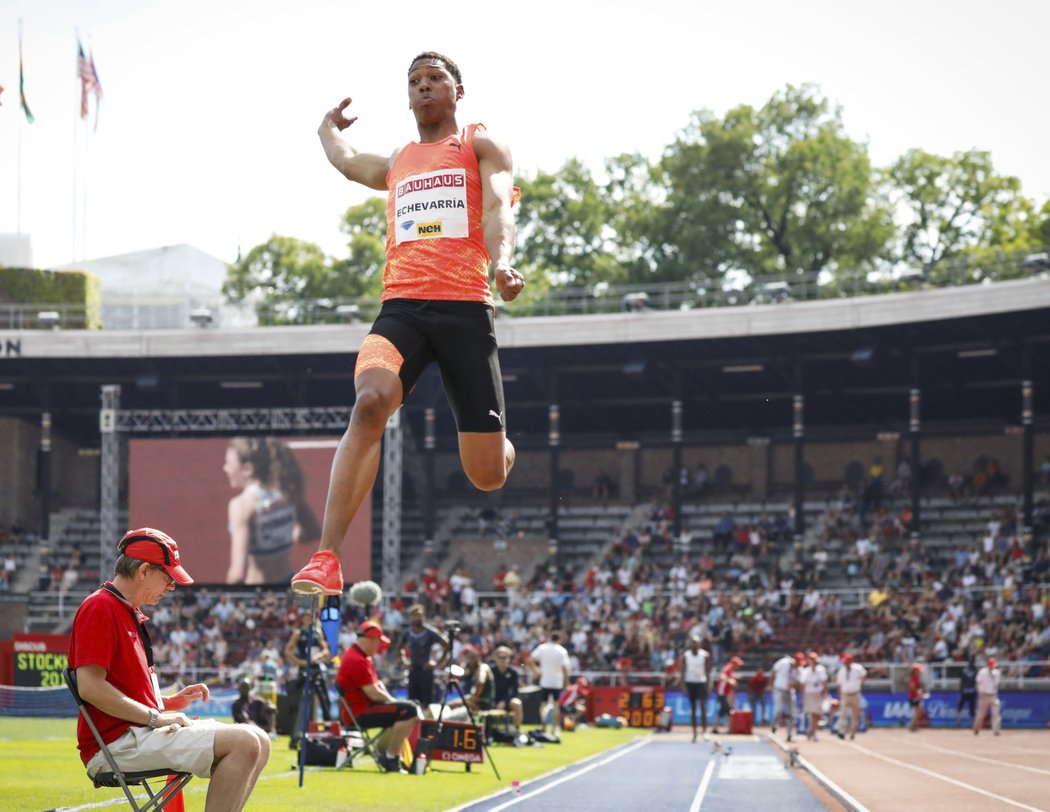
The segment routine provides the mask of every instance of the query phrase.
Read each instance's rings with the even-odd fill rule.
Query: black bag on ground
[[[518,727],[494,727],[489,732],[489,737],[491,742],[516,746],[520,746],[523,740],[528,744],[528,737],[524,736]]]
[[[301,744],[305,748],[304,763],[310,766],[336,766],[338,751],[346,745],[343,737],[329,734],[308,734]]]

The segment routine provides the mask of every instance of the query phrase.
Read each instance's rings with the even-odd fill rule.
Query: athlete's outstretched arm
[[[485,133],[479,132],[474,141],[482,183],[482,220],[485,244],[494,267],[495,280],[502,299],[511,302],[524,288],[524,277],[511,265],[515,244],[515,226],[512,211],[513,177],[513,164],[509,147],[494,141]]]
[[[341,132],[346,129],[357,120],[356,116],[346,117],[343,112],[351,102],[351,98],[345,98],[341,103],[326,113],[318,130],[318,134],[327,157],[331,164],[349,179],[376,190],[386,190],[386,177],[391,164],[391,158],[359,151],[351,145],[341,136]]]

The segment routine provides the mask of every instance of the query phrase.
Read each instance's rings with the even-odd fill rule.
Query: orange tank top
[[[387,233],[383,302],[392,298],[494,302],[489,284],[490,258],[484,242],[482,223],[482,188],[479,168],[473,145],[475,132],[484,125],[472,124],[461,132],[434,143],[412,142],[399,151],[388,174]]]

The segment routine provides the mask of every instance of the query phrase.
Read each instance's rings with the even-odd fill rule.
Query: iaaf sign
[[[0,339],[0,357],[21,357],[22,353],[21,339]]]
[[[1001,692],[1000,697],[1000,711],[1001,723],[1004,728],[1044,728],[1050,719],[1050,692]],[[908,723],[912,715],[912,708],[904,694],[873,693],[862,695],[862,711],[871,721],[871,725],[879,727],[900,726]],[[955,727],[957,722],[958,693],[939,692],[931,695],[925,702],[925,709],[934,727]],[[671,708],[674,724],[690,724],[690,709],[687,697],[679,691],[668,691],[664,703]],[[762,715],[755,718],[771,719],[772,704],[767,693]],[[708,719],[714,719],[717,712],[717,700],[712,696],[708,702]],[[745,709],[750,707],[745,692],[737,695],[736,708]],[[968,715],[963,717],[967,724],[973,722]],[[800,709],[796,709],[796,719],[801,717]]]
[[[1029,728],[1044,728],[1050,716],[1050,693],[1016,693],[1000,692],[1000,714],[1002,727]],[[873,726],[896,726],[911,720],[912,709],[906,698],[898,694],[871,694],[864,696]],[[959,693],[933,693],[923,704],[933,726],[956,726]],[[971,720],[967,713],[963,719],[969,724]]]

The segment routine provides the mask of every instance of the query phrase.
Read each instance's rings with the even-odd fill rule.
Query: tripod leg
[[[485,731],[484,726],[480,726],[481,735],[480,742],[483,753],[490,764],[497,779],[502,780],[497,767],[492,759],[487,746]],[[469,706],[466,702],[458,682],[453,683],[453,684],[466,711],[470,723],[476,727],[479,727]],[[468,771],[470,770],[470,765],[468,762],[466,766]]]
[[[312,701],[311,690],[311,660],[314,632],[317,616],[323,596],[316,602],[311,598],[312,607],[310,623],[308,629],[306,653],[306,666],[301,698],[302,727],[299,745],[299,769],[298,786],[302,788],[304,779],[306,740],[310,717],[310,706]]]

